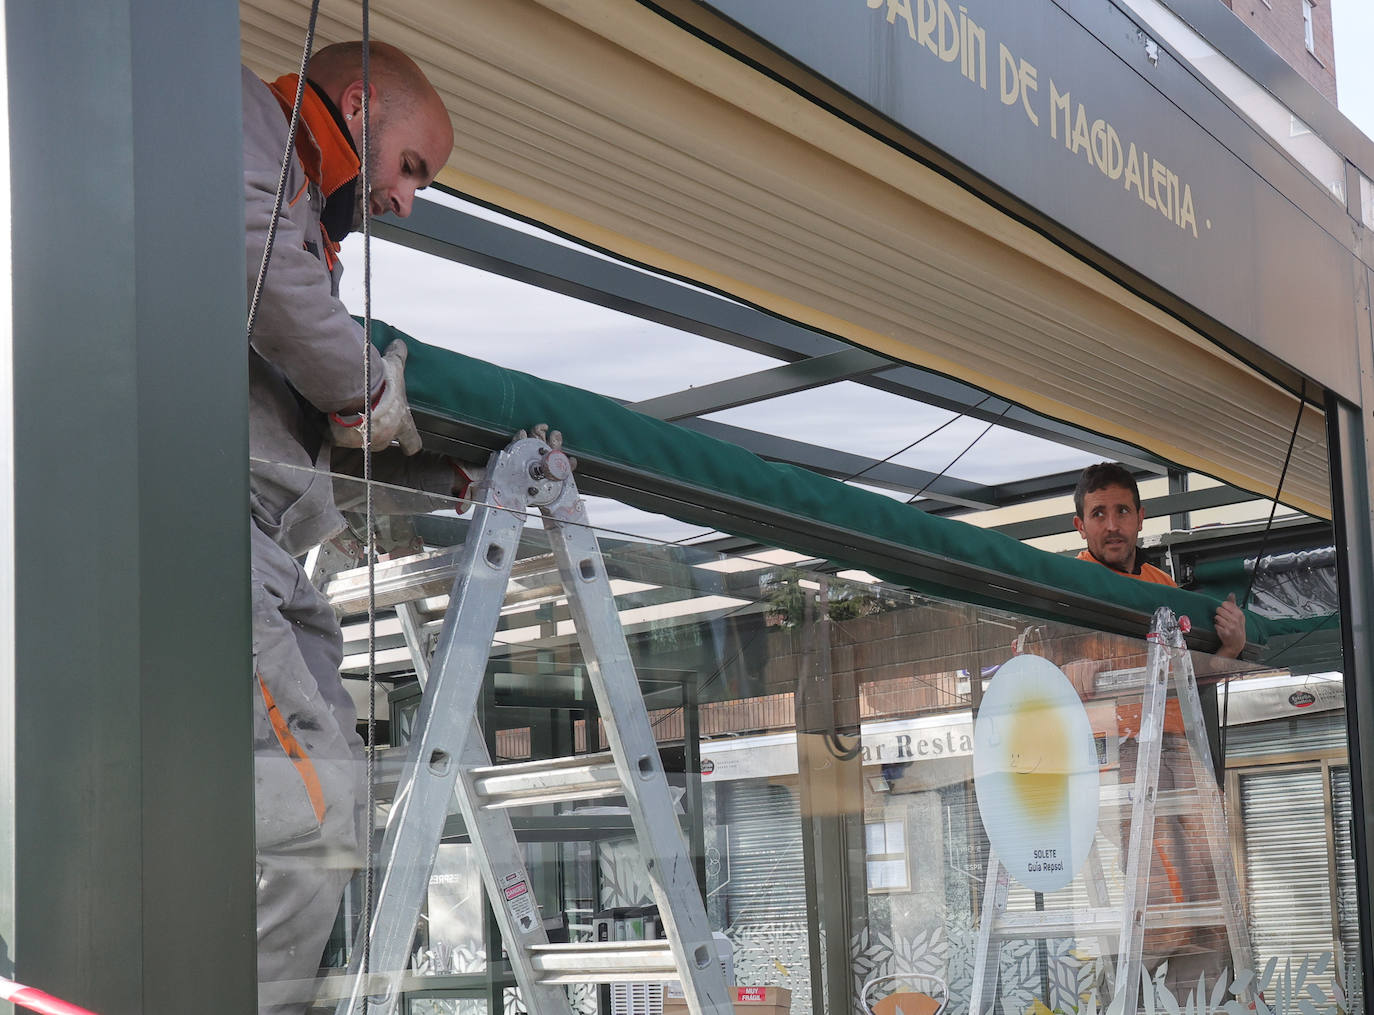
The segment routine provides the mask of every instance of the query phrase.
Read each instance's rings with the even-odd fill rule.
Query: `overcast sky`
[[[1338,106],[1367,136],[1374,137],[1374,46],[1374,0],[1331,0],[1336,56]]]

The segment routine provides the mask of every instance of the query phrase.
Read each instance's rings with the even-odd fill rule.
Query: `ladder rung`
[[[1199,794],[1195,788],[1162,791],[1157,794],[1155,806],[1155,816],[1191,814],[1202,814]],[[1106,808],[1130,809],[1134,804],[1133,796],[1134,784],[1103,785],[1101,795],[1101,806]]]
[[[668,980],[679,977],[669,944],[666,940],[649,940],[537,945],[531,948],[532,963],[543,983],[599,983]]]
[[[604,984],[617,983],[657,983],[678,979],[678,974],[674,966],[667,969],[654,969],[641,972],[618,971],[587,971],[579,973],[560,973],[540,976],[539,982],[549,985]]]
[[[491,809],[600,798],[621,795],[624,791],[612,754],[602,753],[511,764],[474,769],[471,773],[474,787],[483,807]]]
[[[1148,929],[1165,928],[1182,928],[1216,926],[1225,924],[1224,912],[1220,901],[1193,903],[1180,903],[1150,907],[1146,913],[1146,925]]]
[[[1070,911],[1033,911],[1003,914],[998,920],[993,932],[996,938],[1058,938],[1062,937],[1116,935],[1122,926],[1120,910],[1109,908]],[[1146,912],[1146,929],[1195,927],[1220,925],[1225,922],[1220,902],[1207,902],[1151,906]]]

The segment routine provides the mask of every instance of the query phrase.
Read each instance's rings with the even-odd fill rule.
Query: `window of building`
[[[865,826],[867,883],[870,892],[885,891],[909,891],[909,874],[903,820],[895,817],[885,817],[880,820],[867,822]]]
[[[1308,51],[1315,54],[1315,46],[1313,24],[1313,5],[1312,0],[1303,0],[1303,15],[1305,44]]]

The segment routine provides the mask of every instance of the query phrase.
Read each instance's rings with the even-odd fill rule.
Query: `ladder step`
[[[668,940],[647,940],[538,945],[531,947],[533,968],[539,973],[541,982],[552,984],[676,981],[679,976]]]
[[[493,809],[506,808],[544,803],[595,799],[624,794],[624,790],[611,752],[510,764],[473,769],[471,775],[482,808]]]
[[[1192,788],[1162,791],[1157,794],[1155,806],[1155,816],[1171,815],[1202,814],[1200,799],[1197,789]],[[1134,804],[1134,783],[1102,785],[1100,801],[1103,808],[1129,810]]]
[[[1122,927],[1120,910],[1109,908],[1070,911],[1032,911],[1002,914],[993,930],[993,937],[1001,939],[1052,938],[1088,936],[1117,935]],[[1220,901],[1153,906],[1146,910],[1146,929],[1171,928],[1185,928],[1222,925],[1225,921]]]

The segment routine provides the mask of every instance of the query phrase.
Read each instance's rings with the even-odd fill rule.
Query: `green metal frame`
[[[165,0],[56,1],[5,5],[11,188],[12,326],[0,371],[13,373],[12,396],[0,411],[13,426],[12,498],[0,611],[14,631],[0,666],[0,929],[7,955],[5,974],[104,1013],[194,1011],[239,1015],[254,1010],[253,846],[248,583],[243,221],[237,4],[225,0],[188,4]]]
[[[1369,679],[1374,668],[1374,512],[1370,491],[1371,471],[1365,454],[1369,413],[1331,397],[1327,402],[1328,432],[1333,479],[1333,500],[1341,604],[1346,703],[1351,780],[1354,848],[1361,929],[1361,959],[1366,1005],[1374,987],[1374,929],[1370,925],[1374,893],[1374,871],[1371,867],[1370,845],[1374,842],[1374,814],[1368,805],[1374,782],[1374,687]]]

